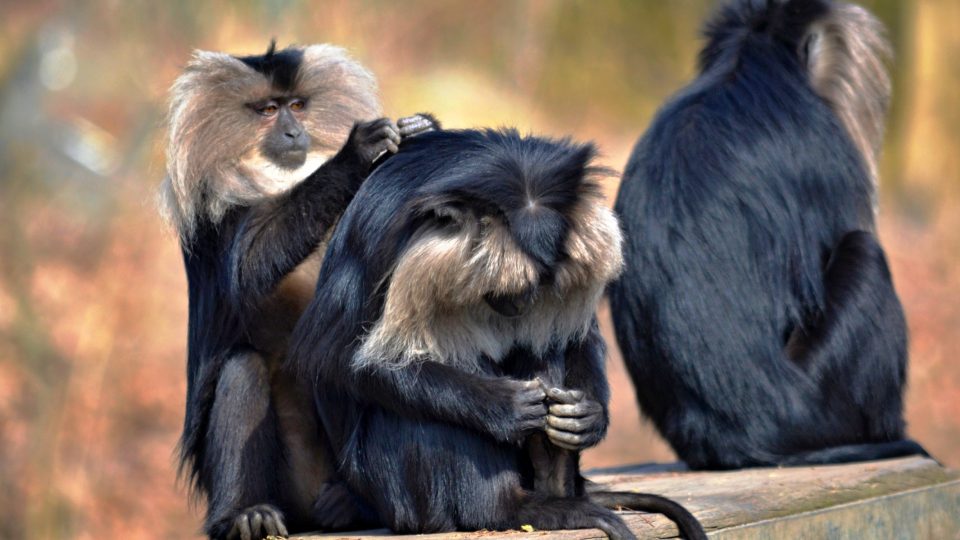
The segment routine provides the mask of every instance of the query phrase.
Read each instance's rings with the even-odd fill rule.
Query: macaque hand
[[[389,118],[382,118],[368,122],[358,123],[351,134],[350,142],[355,148],[357,153],[365,163],[370,164],[385,152],[396,153],[399,148],[401,137],[399,128]]]
[[[586,397],[583,391],[558,388],[548,388],[545,391],[549,404],[545,431],[550,441],[558,447],[574,451],[581,451],[599,443],[605,434],[608,422],[607,416],[601,404]]]
[[[419,113],[412,116],[401,118],[397,120],[397,124],[401,138],[404,139],[423,133],[441,129],[440,124],[433,115],[426,113]]]

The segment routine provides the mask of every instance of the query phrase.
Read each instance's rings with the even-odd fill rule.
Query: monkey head
[[[438,164],[411,185],[418,186],[389,225],[385,240],[394,254],[385,267],[383,311],[364,341],[359,357],[362,362],[409,362],[427,355],[433,360],[468,365],[482,355],[497,361],[515,344],[539,351],[582,335],[588,330],[598,301],[607,283],[618,275],[622,267],[620,229],[595,180],[597,169],[590,166],[594,147],[519,135],[515,131],[447,132],[432,134],[411,143],[414,148],[402,151],[367,180],[374,189],[377,176],[405,170],[405,162],[432,145],[431,158]]]
[[[343,146],[355,122],[376,118],[380,113],[375,78],[340,48],[328,45],[292,47],[277,51],[272,43],[265,55],[239,57],[217,52],[197,51],[171,88],[167,144],[167,175],[161,193],[161,205],[167,217],[176,227],[182,238],[189,239],[201,218],[216,224],[230,206],[247,204],[288,189],[308,176]]]
[[[775,23],[779,27],[805,29],[797,34],[768,32],[769,40],[775,34],[783,38],[780,45],[789,57],[801,63],[812,90],[829,105],[860,153],[867,171],[876,187],[878,180],[878,163],[884,132],[884,126],[891,95],[891,82],[885,66],[892,54],[882,23],[867,10],[854,4],[824,0],[797,1],[793,0],[733,0],[723,6],[716,17],[706,28],[707,45],[700,54],[700,72],[706,72],[727,56],[721,53],[735,46],[742,37],[730,29],[739,28],[742,20],[753,20],[754,25],[767,24],[771,4],[785,8]]]

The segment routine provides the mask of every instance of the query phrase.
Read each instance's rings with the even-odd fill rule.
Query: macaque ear
[[[422,229],[437,230],[447,232],[459,232],[474,219],[472,212],[464,203],[456,199],[444,197],[443,199],[438,199],[423,201],[415,205],[415,228]]]
[[[430,209],[430,217],[433,224],[438,227],[446,229],[457,230],[461,229],[466,224],[469,217],[468,211],[459,203],[450,203],[437,206]]]

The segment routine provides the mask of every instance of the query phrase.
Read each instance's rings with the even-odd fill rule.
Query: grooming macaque
[[[317,381],[316,401],[342,477],[353,491],[372,505],[387,526],[399,533],[518,528],[527,523],[538,529],[599,527],[615,539],[634,538],[618,515],[585,496],[578,466],[579,451],[596,444],[606,433],[608,392],[604,371],[605,347],[595,324],[594,309],[607,283],[621,271],[619,228],[592,178],[593,146],[521,136],[514,131],[433,131],[405,142],[401,151],[371,174],[345,213],[331,239],[314,299],[294,330],[289,358],[304,379]],[[621,493],[626,506],[666,513],[688,538],[703,538],[702,528],[684,508],[659,496]]]
[[[907,334],[904,316],[875,230],[876,168],[891,85],[883,64],[889,52],[880,22],[859,6],[823,0],[739,0],[726,3],[709,23],[698,78],[664,105],[635,148],[625,171],[615,207],[624,227],[626,272],[609,290],[616,336],[635,385],[639,404],[682,460],[694,468],[726,469],[750,466],[831,463],[925,453],[918,444],[904,438],[903,395],[907,362]]]
[[[369,513],[335,478],[328,441],[324,440],[314,411],[311,387],[280,369],[292,328],[314,292],[326,237],[381,153],[395,152],[402,138],[435,126],[429,117],[417,115],[395,124],[381,115],[373,76],[339,48],[323,45],[274,50],[273,44],[265,55],[241,57],[198,50],[171,89],[166,179],[162,187],[162,209],[179,234],[189,284],[188,380],[185,426],[180,447],[181,467],[208,502],[205,532],[212,538],[254,539],[295,530],[348,526],[366,522]]]

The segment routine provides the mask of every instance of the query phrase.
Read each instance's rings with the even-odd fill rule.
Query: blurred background
[[[1,2],[0,54],[0,538],[182,538],[198,532],[203,507],[190,507],[185,490],[176,483],[174,453],[183,415],[185,380],[186,291],[179,248],[156,214],[152,195],[163,175],[162,130],[166,91],[194,48],[260,55],[274,36],[280,44],[332,42],[346,47],[379,77],[385,112],[392,117],[431,110],[449,127],[512,125],[526,131],[596,140],[603,150],[602,163],[619,170],[659,104],[692,77],[700,24],[712,6],[710,0],[409,2],[312,2],[289,0],[221,2],[123,2],[118,0],[37,2]],[[880,230],[910,325],[912,354],[907,409],[910,433],[948,466],[960,466],[960,270],[960,3],[955,0],[866,0],[887,25],[897,54],[892,67],[896,89],[883,163]],[[609,365],[614,388],[613,423],[609,439],[585,456],[586,467],[676,458],[640,416],[616,352]]]

